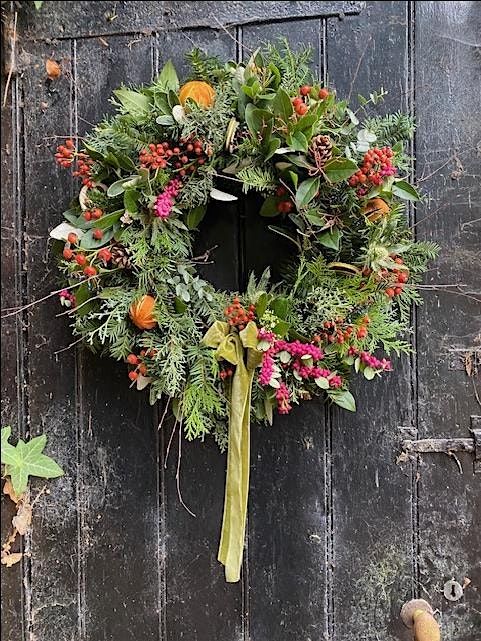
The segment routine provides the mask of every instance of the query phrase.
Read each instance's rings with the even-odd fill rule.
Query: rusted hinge
[[[471,422],[470,431],[473,436],[464,438],[431,438],[416,440],[407,439],[402,442],[402,446],[404,451],[409,454],[440,453],[444,453],[451,456],[459,452],[466,452],[474,454],[474,473],[481,473],[481,416],[470,416]]]

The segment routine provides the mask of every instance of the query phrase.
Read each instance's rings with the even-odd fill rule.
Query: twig
[[[164,468],[167,469],[167,465],[170,452],[170,450],[173,438],[176,428],[179,422],[176,418],[172,431],[171,436],[170,436],[166,452],[166,456],[164,464]],[[180,428],[179,426],[179,430],[180,432]]]
[[[474,379],[472,379],[474,395],[476,400],[481,407],[481,399],[478,392]]]
[[[443,292],[457,295],[462,296],[475,301],[481,304],[481,299],[461,291],[453,291],[447,288],[454,287],[467,286],[465,285],[417,285],[417,289],[424,290],[443,291]]]
[[[165,406],[161,419],[158,426],[158,429],[159,431],[162,427],[170,405],[171,397],[168,397]]]
[[[213,16],[213,17],[215,21],[224,32],[237,44],[242,48],[245,49],[251,53],[253,53],[253,50],[248,47],[241,42],[220,22],[216,16]]]
[[[68,350],[70,349],[81,342],[85,338],[83,337],[82,337],[77,340],[73,342],[67,346],[59,350],[54,352],[54,355],[58,355],[58,354]]]
[[[188,507],[183,500],[181,492],[180,483],[181,454],[182,433],[181,432],[180,425],[179,427],[178,453],[178,458],[176,476],[176,481],[178,497],[181,504],[189,514],[195,518],[196,516]]]
[[[80,282],[74,284],[52,292],[46,296],[40,299],[34,301],[22,307],[18,308],[6,308],[2,311],[10,312],[9,313],[2,315],[1,318],[2,319],[19,314],[28,309],[47,300],[53,296],[60,294],[63,291],[67,291],[79,286],[97,277],[98,276],[92,276],[87,279],[79,281]]]
[[[366,45],[359,59],[357,66],[355,70],[350,84],[350,88],[349,93],[347,98],[347,102],[349,102],[351,97],[355,81],[357,78],[361,65],[362,62],[367,50],[372,40],[372,34],[368,39],[366,43]]]
[[[15,11],[14,18],[13,33],[11,39],[11,53],[10,66],[8,76],[6,81],[4,97],[3,104],[3,108],[5,107],[7,102],[9,89],[16,61],[16,38],[17,18],[18,14]]]
[[[218,248],[218,245],[214,245],[214,246],[208,249],[202,254],[198,256],[196,256],[190,259],[190,262],[207,263],[208,259],[210,258],[210,254],[216,249]]]

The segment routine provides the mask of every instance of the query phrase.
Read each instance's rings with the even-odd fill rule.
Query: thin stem
[[[179,425],[178,451],[178,456],[176,476],[176,481],[178,497],[181,504],[185,509],[191,516],[196,517],[196,516],[188,507],[183,500],[181,492],[180,483],[181,456],[182,432]]]

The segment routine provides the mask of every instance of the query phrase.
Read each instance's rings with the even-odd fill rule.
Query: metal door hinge
[[[470,431],[473,436],[464,438],[431,438],[415,440],[407,439],[402,442],[402,449],[408,454],[443,453],[451,456],[461,452],[474,453],[474,473],[481,473],[481,416],[470,416],[471,422]]]

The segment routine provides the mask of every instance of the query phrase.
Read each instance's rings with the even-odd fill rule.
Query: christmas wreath
[[[383,99],[384,91],[360,98],[357,112],[311,75],[308,50],[293,52],[285,42],[265,45],[245,63],[225,63],[194,50],[188,55],[192,74],[183,85],[169,61],[152,85],[114,90],[115,116],[102,122],[79,144],[68,138],[57,150],[56,161],[83,180],[79,195],[64,214],[65,221],[53,230],[63,282],[60,298],[72,320],[74,334],[92,350],[126,362],[129,379],[137,389],[149,388],[151,404],[166,398],[187,440],[212,435],[228,453],[225,507],[219,558],[225,565],[227,581],[238,581],[243,547],[248,484],[250,420],[271,423],[274,410],[286,415],[293,405],[321,394],[346,410],[355,411],[355,401],[347,386],[352,370],[370,380],[393,368],[384,354],[410,351],[403,335],[408,330],[412,304],[420,300],[415,284],[436,252],[435,245],[415,241],[405,213],[405,202],[418,200],[417,190],[406,181],[413,160],[406,154],[413,131],[412,119],[401,113],[381,117],[369,115],[369,109]],[[271,282],[269,272],[251,276],[245,293],[220,292],[200,276],[192,252],[193,233],[202,233],[202,220],[210,200],[232,201],[238,197],[218,188],[227,182],[245,191],[256,190],[265,197],[258,215],[272,218],[271,231],[291,240],[296,253],[287,257],[281,280]]]

